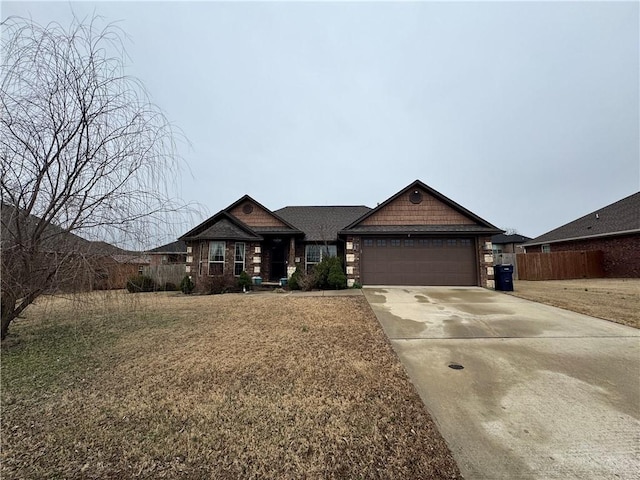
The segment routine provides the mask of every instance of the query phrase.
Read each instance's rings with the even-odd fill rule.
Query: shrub
[[[316,287],[322,289],[341,288],[345,288],[346,284],[346,277],[342,270],[342,261],[337,257],[325,257],[321,262],[316,265],[313,270],[313,274],[315,278]]]
[[[185,275],[182,280],[180,286],[180,290],[185,294],[190,294],[194,291],[195,286],[189,275]]]
[[[246,271],[242,271],[237,281],[237,284],[240,289],[245,290],[243,289],[248,289],[250,288],[252,284],[252,280],[250,276],[248,275]]]
[[[308,291],[312,290],[317,287],[316,277],[314,273],[306,273],[301,271],[299,276],[297,280],[299,286],[302,291]]]
[[[177,291],[178,289],[177,285],[171,282],[166,282],[163,287],[163,290],[166,291]]]
[[[222,294],[235,291],[239,291],[238,290],[237,282],[235,277],[231,275],[220,275],[216,276],[210,277],[206,290],[211,294]]]
[[[288,285],[291,290],[297,290],[301,289],[300,283],[300,279],[303,274],[303,273],[298,266],[295,271],[291,276],[288,282]]]
[[[328,275],[327,280],[328,287],[335,289],[342,289],[346,288],[347,280],[345,273],[343,272],[341,262],[333,262],[330,266]]]
[[[135,275],[137,276],[130,277],[127,282],[126,287],[130,293],[147,292],[155,291],[157,288],[154,280],[150,277],[143,275]]]

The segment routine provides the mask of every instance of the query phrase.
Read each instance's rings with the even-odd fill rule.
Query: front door
[[[270,243],[270,254],[271,259],[270,270],[270,281],[278,281],[282,278],[286,277],[286,264],[287,254],[286,250],[288,242],[283,239],[275,238]]]

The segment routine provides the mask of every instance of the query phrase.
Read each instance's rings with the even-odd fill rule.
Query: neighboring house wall
[[[606,277],[619,278],[640,278],[640,235],[636,235],[605,238],[589,239],[567,242],[551,243],[551,252],[568,251],[582,251],[601,250],[603,253],[603,266]],[[528,252],[534,251],[541,252],[541,246],[527,247]]]
[[[186,254],[178,253],[155,253],[151,254],[148,254],[150,262],[148,266],[171,265],[180,264],[184,265],[186,262]]]

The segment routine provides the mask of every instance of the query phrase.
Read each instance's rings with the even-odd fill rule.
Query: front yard
[[[117,292],[65,299],[41,300],[26,312],[28,317],[16,321],[2,348],[2,478],[367,478],[461,478],[452,456],[390,347],[363,297],[289,297],[270,295],[185,296],[171,293],[130,295]]]
[[[630,326],[640,329],[640,279],[633,279],[589,279],[545,281],[515,281],[513,295],[523,298],[563,308]]]

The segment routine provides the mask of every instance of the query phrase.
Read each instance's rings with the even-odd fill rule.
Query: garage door
[[[462,238],[364,238],[362,244],[361,269],[362,283],[366,285],[422,285],[475,286],[477,282],[475,243],[474,239]]]

